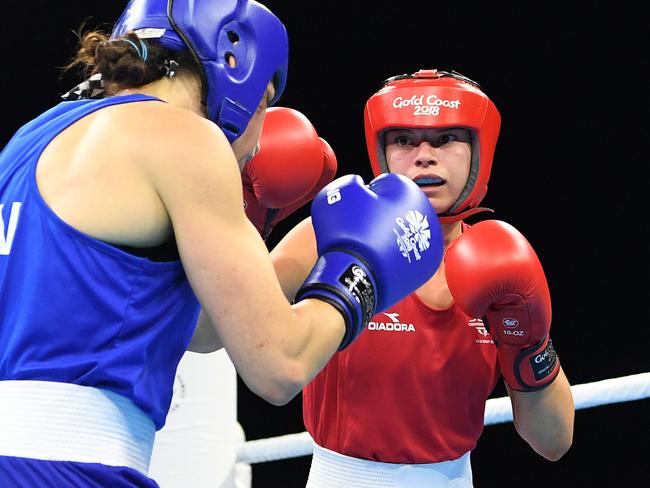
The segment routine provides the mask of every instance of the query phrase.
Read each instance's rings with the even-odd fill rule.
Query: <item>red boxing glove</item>
[[[444,260],[446,277],[449,289],[458,306],[469,316],[483,318],[498,348],[499,363],[503,377],[510,388],[520,391],[534,391],[548,386],[558,375],[560,364],[549,336],[551,321],[551,303],[549,290],[542,266],[535,252],[523,235],[512,226],[502,221],[488,220],[475,224],[465,231],[448,249]]]
[[[332,181],[337,169],[337,162],[335,154],[327,142],[319,136],[310,121],[299,111],[284,107],[271,107],[267,112],[260,140],[260,152],[245,165],[242,174],[245,210],[248,217],[265,240],[275,225],[312,199],[325,185]]]

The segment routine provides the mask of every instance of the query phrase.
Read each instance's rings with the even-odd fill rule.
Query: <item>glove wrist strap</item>
[[[376,283],[365,262],[358,256],[347,251],[337,251],[327,252],[320,256],[310,274],[296,294],[296,302],[309,298],[317,298],[329,303],[339,310],[344,317],[346,325],[346,333],[338,350],[346,348],[361,332],[376,311],[377,303]]]
[[[504,344],[499,347],[499,361],[504,379],[510,388],[519,391],[535,391],[543,389],[552,383],[558,375],[560,367],[560,362],[551,340],[548,335],[534,345],[524,349],[520,349]]]

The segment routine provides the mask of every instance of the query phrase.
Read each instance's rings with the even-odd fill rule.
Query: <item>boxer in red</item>
[[[504,378],[512,404],[516,431],[537,453],[550,460],[558,460],[572,444],[574,408],[569,384],[550,338],[551,300],[544,272],[537,255],[524,236],[512,226],[499,220],[486,220],[470,226],[462,219],[486,209],[477,207],[485,195],[500,126],[500,115],[492,102],[474,82],[452,71],[424,70],[392,78],[367,101],[365,112],[366,139],[374,174],[399,173],[417,182],[436,210],[442,226],[445,260],[430,281],[401,301],[371,319],[367,332],[348,348],[340,352],[303,390],[304,424],[316,443],[307,487],[316,488],[337,486],[374,487],[473,487],[470,455],[482,433],[485,404],[500,377]],[[271,254],[286,297],[292,299],[317,257],[311,221],[307,218],[286,235]]]

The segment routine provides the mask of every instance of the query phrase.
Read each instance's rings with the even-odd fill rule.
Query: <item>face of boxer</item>
[[[443,129],[391,129],[385,133],[385,148],[388,167],[391,172],[404,175],[415,181],[423,190],[438,213],[446,211],[458,198],[468,179],[471,160],[471,136],[469,130],[461,128],[447,128]]]
[[[244,132],[236,139],[232,142],[231,146],[239,164],[240,170],[242,170],[244,166],[259,150],[259,141],[268,104],[268,101],[273,99],[275,95],[275,89],[273,83],[269,82],[265,93],[255,113],[249,122]]]

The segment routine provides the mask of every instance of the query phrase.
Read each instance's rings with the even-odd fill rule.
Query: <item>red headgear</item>
[[[380,90],[369,98],[365,106],[364,118],[367,147],[372,168],[375,176],[388,171],[385,155],[384,133],[389,128],[439,128],[460,127],[470,129],[472,153],[470,172],[467,183],[456,202],[445,212],[439,216],[441,222],[455,221],[482,210],[476,207],[486,195],[494,152],[500,128],[500,115],[494,104],[480,89],[478,84],[454,71],[448,72],[433,69],[419,71],[411,75],[400,75],[387,79]]]

